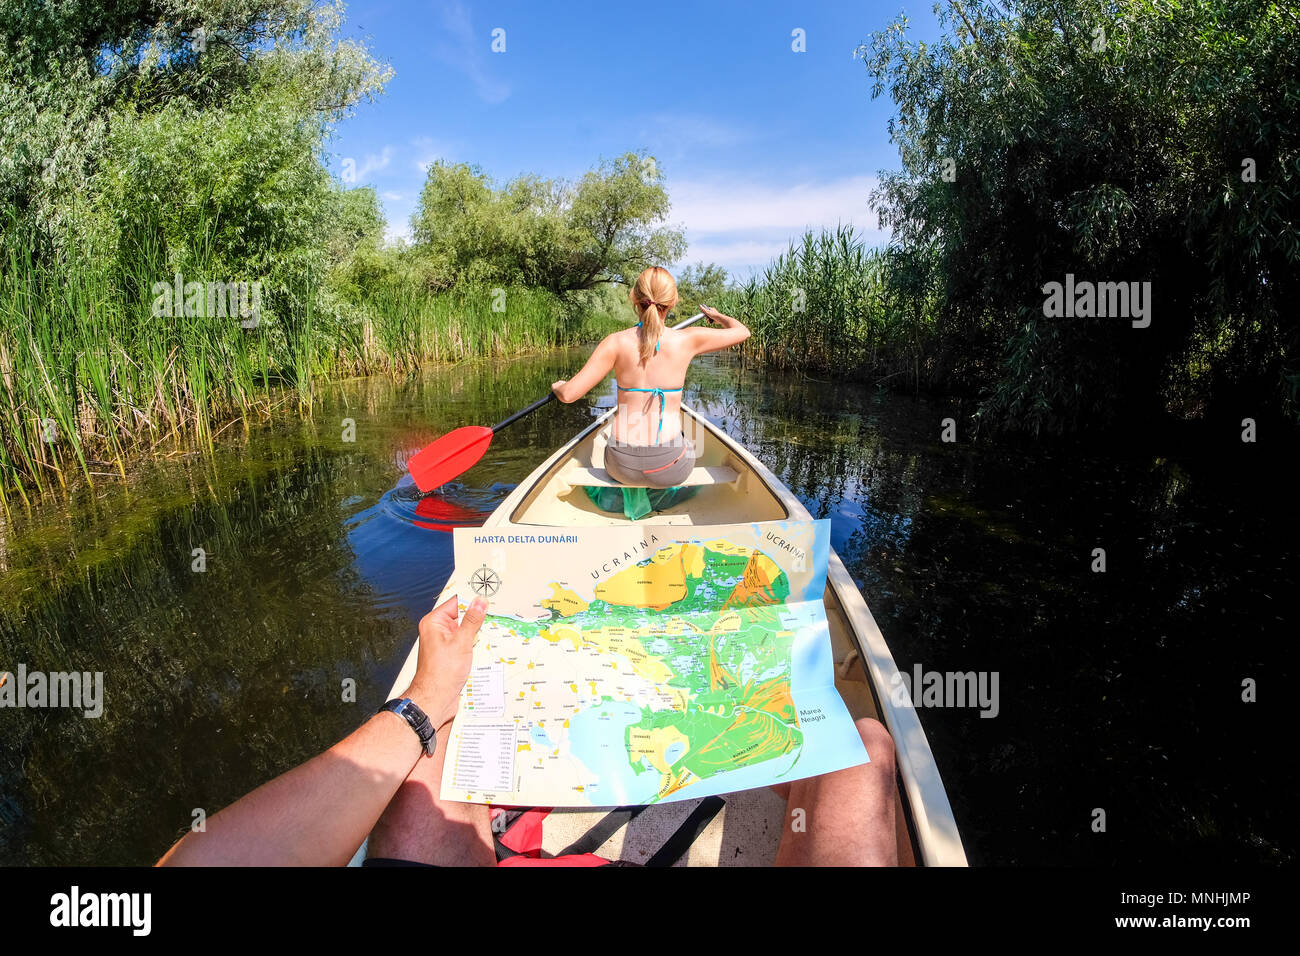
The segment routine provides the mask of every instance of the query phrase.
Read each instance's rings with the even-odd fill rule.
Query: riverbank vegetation
[[[1300,271],[1300,79],[1295,67],[1300,19],[1281,3],[1233,0],[1180,3],[1018,0],[1003,4],[948,1],[940,15],[948,34],[937,44],[912,43],[903,17],[858,49],[878,94],[889,93],[898,109],[890,131],[901,152],[902,170],[884,172],[872,201],[893,238],[886,248],[870,250],[847,229],[806,236],[763,272],[727,295],[726,306],[754,327],[747,349],[756,361],[970,397],[978,423],[994,432],[1061,433],[1199,420],[1240,430],[1244,418],[1295,425],[1300,419],[1300,325],[1293,316]],[[1080,291],[1061,314],[1047,315],[1049,283]]]
[[[431,165],[407,242],[385,242],[383,213],[372,188],[345,188],[324,165],[334,124],[380,93],[392,72],[362,45],[340,37],[341,6],[319,0],[163,0],[145,7],[90,0],[43,6],[0,0],[0,378],[0,500],[27,499],[78,480],[125,474],[127,459],[174,439],[207,441],[217,430],[283,406],[311,411],[315,382],[589,341],[630,319],[625,286],[646,265],[678,262],[687,251],[683,233],[664,224],[671,209],[662,171],[645,151],[604,160],[575,182],[524,175],[500,184],[470,164]],[[883,173],[872,201],[892,241],[873,249],[847,228],[805,235],[761,274],[731,285],[722,269],[701,263],[680,272],[681,319],[704,300],[744,319],[754,330],[744,354],[761,363],[964,397],[988,430],[1058,433],[1177,421],[1300,420],[1300,326],[1289,314],[1300,279],[1300,76],[1294,69],[1300,18],[1272,0],[1210,0],[1190,5],[1152,0],[1015,0],[1002,4],[946,0],[939,42],[914,44],[901,18],[858,49],[874,94],[891,96],[901,169]],[[1050,284],[1077,287],[1090,295],[1055,315],[1045,305]]]
[[[380,93],[392,72],[359,43],[339,37],[342,5],[316,0],[165,0],[142,7],[89,0],[34,7],[20,0],[0,2],[0,292],[0,501],[25,500],[75,481],[125,475],[127,459],[175,438],[204,440],[233,421],[269,415],[273,407],[312,408],[314,381],[375,372],[408,373],[423,363],[502,355],[592,340],[626,318],[607,287],[627,270],[681,254],[682,233],[655,226],[668,209],[661,175],[643,153],[603,162],[575,184],[524,177],[499,188],[473,167],[436,165],[430,172],[409,246],[384,243],[384,219],[372,188],[345,188],[324,166],[334,124]]]
[[[939,11],[947,35],[934,44],[912,42],[903,17],[859,48],[877,95],[889,94],[898,110],[890,128],[903,168],[882,174],[873,202],[893,238],[887,249],[871,254],[840,236],[809,237],[741,293],[741,307],[752,307],[760,355],[824,369],[852,367],[874,377],[894,376],[912,386],[975,397],[978,419],[995,430],[1054,433],[1200,418],[1240,429],[1243,418],[1294,423],[1300,418],[1300,325],[1293,316],[1300,274],[1300,77],[1295,68],[1300,19],[1286,4],[1261,0],[1202,0],[1196,4],[1147,0],[1011,0],[1005,3],[948,1]],[[1069,302],[1065,315],[1047,315],[1048,283],[1075,283],[1092,301]],[[1140,315],[1135,303],[1102,315],[1100,286],[1147,295]],[[796,287],[808,295],[801,314],[790,308]]]
[[[760,274],[731,286],[717,298],[723,311],[742,317],[751,326],[752,336],[744,345],[747,359],[777,367],[816,373],[866,376],[895,385],[920,384],[921,367],[933,343],[933,304],[919,290],[899,289],[902,273],[898,253],[869,248],[852,228],[841,226],[836,231],[808,232]]]

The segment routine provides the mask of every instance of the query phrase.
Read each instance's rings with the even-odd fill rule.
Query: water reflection
[[[989,721],[972,709],[921,712],[973,862],[1048,863],[1283,861],[1294,859],[1295,825],[1284,800],[1295,773],[1262,733],[1283,719],[1275,702],[1290,673],[1296,615],[1288,598],[1300,571],[1292,543],[1300,529],[1293,494],[1205,460],[941,443],[939,422],[953,411],[945,404],[783,375],[757,374],[719,356],[695,365],[684,398],[756,453],[832,529],[833,543],[864,593],[902,669],[999,671],[1002,712]],[[477,525],[549,453],[613,403],[612,384],[583,404],[551,406],[499,434],[479,465],[424,499],[402,473],[406,457],[452,427],[498,421],[577,369],[583,355],[563,352],[523,361],[469,364],[402,381],[362,380],[327,387],[315,418],[227,431],[212,458],[179,456],[146,469],[130,489],[101,489],[70,504],[0,524],[0,667],[105,671],[106,716],[93,722],[61,712],[0,711],[0,863],[148,863],[157,857],[200,809],[213,810],[341,737],[382,701],[415,631],[452,569],[451,528]],[[1253,675],[1269,688],[1258,705],[1241,704],[1240,681]],[[1094,807],[1107,809],[1109,833],[1089,830]],[[1106,548],[1108,571],[1091,573],[1091,550]],[[191,571],[195,547],[206,549],[207,571]],[[356,681],[357,702],[343,701],[343,680]],[[355,424],[355,442],[344,442],[344,418]]]

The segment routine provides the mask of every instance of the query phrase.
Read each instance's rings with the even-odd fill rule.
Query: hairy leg
[[[439,747],[434,755],[420,760],[390,802],[371,833],[367,849],[367,856],[390,858],[443,866],[496,865],[496,858],[488,807],[484,805],[440,801],[439,797],[448,727],[438,730]]]
[[[772,787],[788,799],[785,826],[776,858],[777,866],[852,865],[894,866],[898,860],[895,814],[896,798],[895,776],[896,768],[893,741],[882,724],[869,717],[855,721],[871,763]]]

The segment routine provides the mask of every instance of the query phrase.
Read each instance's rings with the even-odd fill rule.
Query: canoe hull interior
[[[901,864],[966,866],[965,856],[943,785],[915,709],[894,705],[888,692],[897,669],[870,611],[839,557],[831,551],[824,600],[836,665],[836,686],[854,718],[871,717],[883,722],[894,738],[899,770],[898,841]],[[724,479],[701,485],[689,499],[636,521],[640,524],[708,525],[811,518],[806,508],[760,461],[707,420],[683,404],[682,411],[687,434],[697,445],[697,465]],[[577,482],[600,473],[613,409],[545,460],[509,495],[485,522],[483,527],[501,529],[517,526],[573,527],[629,523],[623,515],[599,511]],[[684,861],[693,865],[759,865],[772,861],[785,818],[785,801],[766,788],[728,796],[726,808],[698,837]],[[654,842],[653,811],[666,816],[676,804],[665,804],[641,814],[639,828],[628,825],[597,852],[639,863],[656,848],[637,848],[638,832]],[[569,845],[604,817],[605,810],[555,812],[548,820],[548,839],[556,849]],[[394,685],[393,694],[406,686],[414,672],[414,647]],[[455,593],[455,581],[449,581],[439,601]]]

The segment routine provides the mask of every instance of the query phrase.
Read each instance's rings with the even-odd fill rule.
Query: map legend
[[[460,790],[500,793],[510,793],[514,787],[514,766],[516,729],[514,723],[472,723],[459,729],[454,774],[455,787]]]
[[[464,690],[463,703],[466,712],[478,717],[500,717],[505,715],[504,667],[501,663],[474,666],[468,676]]]

